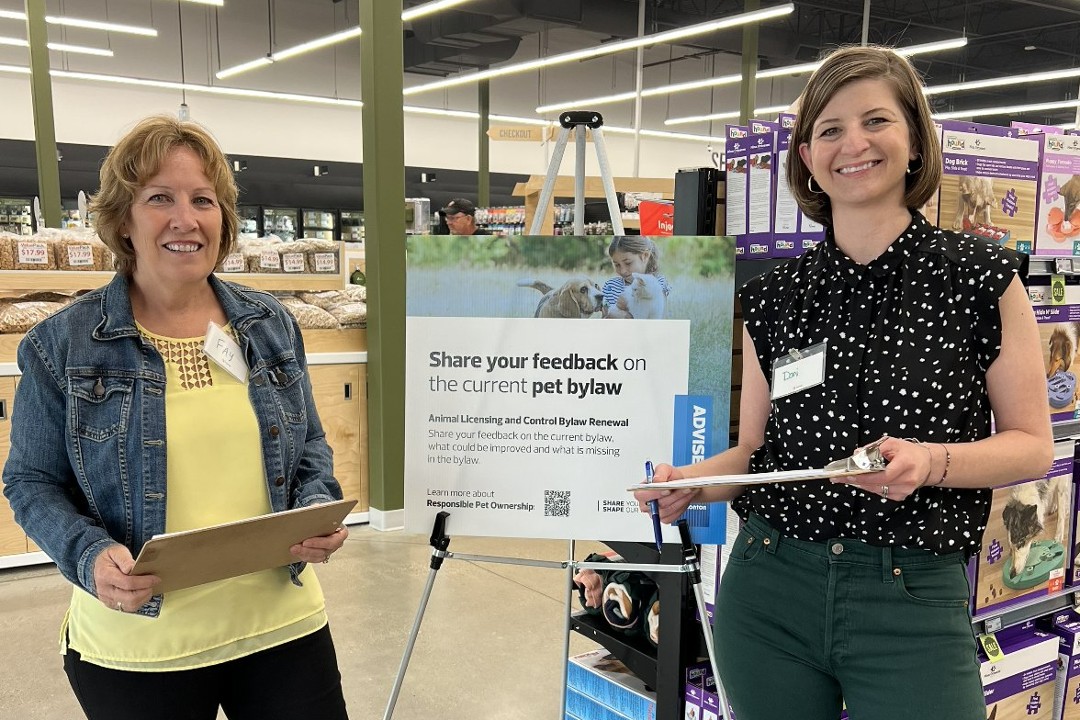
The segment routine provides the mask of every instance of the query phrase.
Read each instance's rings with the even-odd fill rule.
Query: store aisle
[[[561,700],[565,573],[555,570],[450,560],[440,570],[394,716],[399,720],[548,720],[557,718]],[[429,569],[430,549],[426,537],[395,532],[381,533],[359,525],[330,564],[319,567],[338,653],[351,720],[382,719]],[[70,596],[70,587],[51,566],[0,571],[0,716],[5,720],[78,720],[82,716],[66,682],[57,648],[58,627]],[[454,538],[450,549],[463,553],[561,560],[567,555],[567,542],[487,538]],[[571,638],[571,652],[582,652],[596,646],[575,633]],[[601,546],[594,543],[578,543],[578,559]]]

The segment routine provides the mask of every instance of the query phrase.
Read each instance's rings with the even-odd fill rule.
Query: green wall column
[[[27,19],[27,36],[30,46],[31,86],[35,136],[35,146],[38,181],[38,191],[43,219],[47,227],[59,228],[61,220],[61,204],[58,161],[47,39],[47,30],[45,20],[45,0],[24,0]]]
[[[368,307],[368,400],[372,525],[378,529],[391,529],[399,523],[389,521],[380,514],[404,509],[405,375],[405,256],[403,82],[403,31],[400,2],[360,0],[363,149],[363,176]]]
[[[740,105],[740,125],[746,125],[753,116],[756,106],[756,76],[758,65],[759,23],[751,23],[743,27],[741,66]],[[760,9],[760,0],[744,0],[744,12],[751,12]]]
[[[490,126],[490,81],[486,79],[479,82],[478,91],[479,133],[478,184],[476,205],[480,207],[490,207],[490,140],[488,133]]]

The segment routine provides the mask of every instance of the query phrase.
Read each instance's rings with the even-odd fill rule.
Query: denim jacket
[[[108,285],[88,293],[30,330],[18,348],[19,380],[13,404],[10,453],[3,471],[4,491],[18,523],[55,563],[67,579],[96,596],[93,568],[97,556],[113,542],[123,543],[135,557],[148,539],[165,531],[167,482],[166,467],[165,366],[155,347],[141,337],[135,325],[126,278],[118,274]],[[342,491],[333,476],[332,451],[328,445],[313,401],[302,338],[296,321],[272,296],[209,276],[210,283],[236,335],[249,368],[248,393],[259,425],[266,482],[273,512],[341,499]],[[158,595],[138,612],[156,617],[162,598]],[[288,567],[294,584],[304,564],[296,563]]]

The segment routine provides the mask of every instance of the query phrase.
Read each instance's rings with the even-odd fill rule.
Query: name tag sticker
[[[247,383],[249,370],[239,344],[219,326],[211,321],[208,325],[203,350],[204,354],[242,383]]]
[[[823,383],[825,375],[825,366],[827,343],[822,342],[801,350],[792,350],[786,355],[775,360],[773,365],[772,398],[774,400],[796,393]]]

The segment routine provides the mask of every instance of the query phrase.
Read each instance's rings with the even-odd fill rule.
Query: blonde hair
[[[222,224],[217,265],[235,249],[239,220],[236,208],[238,190],[228,161],[209,132],[200,125],[165,115],[144,118],[109,151],[99,171],[100,188],[90,201],[89,208],[94,216],[94,225],[98,235],[115,255],[115,270],[128,278],[134,273],[136,258],[132,240],[121,235],[121,226],[130,219],[130,212],[139,189],[160,171],[167,156],[177,147],[188,147],[202,159],[205,174],[212,183],[222,215]]]
[[[646,274],[657,274],[659,270],[659,249],[653,241],[647,237],[641,236],[614,236],[608,248],[609,257],[618,251],[636,254],[648,253],[649,257],[646,266]]]
[[[834,95],[847,84],[863,79],[880,79],[891,85],[906,120],[914,152],[921,156],[921,166],[912,167],[906,180],[905,205],[909,208],[921,208],[939,189],[942,172],[940,143],[919,75],[908,61],[889,48],[869,46],[842,48],[833,52],[813,74],[800,98],[799,109],[791,139],[792,149],[812,142],[812,127]],[[827,194],[810,190],[811,171],[799,159],[789,156],[786,171],[790,188],[799,206],[808,217],[820,223],[831,224],[831,206]]]

